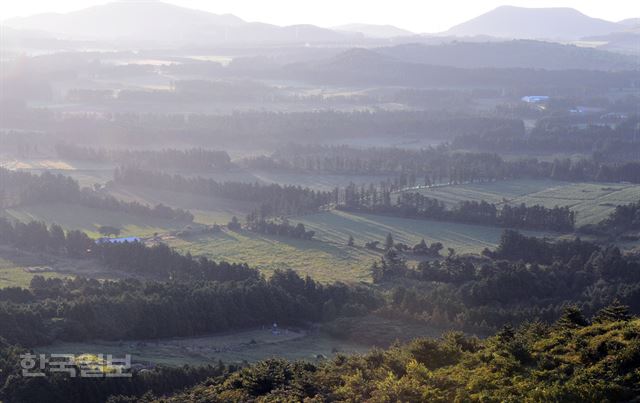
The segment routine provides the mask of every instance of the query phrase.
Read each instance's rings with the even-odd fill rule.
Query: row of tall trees
[[[46,171],[39,175],[0,168],[0,207],[4,208],[41,203],[55,203],[59,202],[77,204],[88,207],[157,218],[167,219],[191,222],[194,216],[189,212],[181,209],[173,208],[160,204],[153,207],[136,202],[126,202],[119,200],[114,197],[90,188],[81,188],[78,182],[70,177]]]
[[[123,167],[115,171],[114,182],[128,185],[149,187],[173,191],[241,201],[254,204],[256,208],[256,213],[261,218],[271,216],[299,214],[313,212],[332,201],[331,192],[321,191],[289,185],[248,183],[236,182],[219,182],[212,179],[200,177],[190,177],[143,170],[131,167]]]
[[[281,148],[271,156],[251,157],[240,162],[248,167],[269,170],[281,170],[337,174],[382,175],[389,176],[396,188],[420,186],[430,186],[438,184],[455,184],[523,178],[552,179],[574,181],[631,182],[640,184],[639,167],[637,161],[640,151],[640,141],[636,140],[635,146],[625,143],[619,146],[620,150],[628,153],[636,149],[631,159],[606,157],[610,154],[612,144],[608,143],[595,148],[590,145],[588,150],[570,150],[593,153],[593,157],[576,159],[560,158],[550,161],[524,157],[507,161],[494,152],[463,152],[455,151],[461,144],[445,145],[417,150],[390,148],[378,148],[358,149],[346,146],[292,145]],[[525,155],[526,146],[516,150],[508,150]],[[549,140],[541,137],[540,142],[547,145]],[[486,148],[494,151],[500,148]],[[552,147],[554,153],[558,149]],[[518,139],[525,137],[518,135]],[[635,136],[640,139],[640,134]]]
[[[500,207],[494,204],[483,201],[463,201],[453,208],[447,208],[443,202],[437,199],[425,196],[420,193],[407,191],[398,193],[395,202],[391,202],[395,195],[388,186],[380,189],[373,186],[359,188],[352,184],[345,188],[343,198],[338,201],[337,208],[349,211],[357,211],[371,213],[391,214],[411,218],[420,218],[511,227],[566,232],[573,231],[575,224],[575,213],[567,207],[560,207],[548,208],[539,205],[527,206],[523,204],[515,206],[505,204]]]
[[[71,160],[114,163],[122,165],[133,165],[155,170],[175,169],[209,171],[226,171],[234,167],[227,152],[200,148],[180,149],[145,150],[116,149],[85,147],[67,143],[58,143],[55,147],[57,153],[60,158]]]
[[[424,179],[438,184],[451,177],[461,181],[497,179],[508,175],[505,163],[496,154],[486,153],[465,153],[455,152],[446,144],[417,150],[386,147],[378,147],[362,149],[345,146],[303,145],[292,144],[279,148],[273,155],[246,159],[242,162],[249,167],[264,169],[273,169],[331,174],[390,175],[395,176],[406,175],[408,182],[421,185]]]

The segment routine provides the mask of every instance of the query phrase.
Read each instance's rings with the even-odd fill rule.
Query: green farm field
[[[459,253],[479,253],[486,247],[495,247],[502,232],[502,228],[423,220],[419,220],[331,211],[291,219],[292,223],[302,222],[308,229],[316,232],[314,239],[309,241],[277,236],[257,234],[246,231],[235,232],[226,230],[220,233],[178,237],[166,236],[164,241],[181,252],[206,256],[213,259],[249,264],[263,270],[267,275],[274,270],[290,268],[323,282],[340,281],[370,281],[369,269],[372,263],[380,258],[382,252],[366,249],[363,244],[370,241],[384,241],[387,233],[391,233],[396,241],[412,245],[418,243],[423,237],[428,243],[440,242],[447,248],[452,247]],[[150,237],[156,233],[162,234],[183,229],[190,223],[144,217],[66,204],[52,204],[27,206],[3,211],[4,216],[25,222],[33,220],[56,223],[67,229],[79,229],[96,238],[101,236],[96,230],[102,225],[115,226],[122,229],[122,236]],[[243,218],[244,212],[231,204],[226,211],[218,203],[209,210],[195,210],[196,223],[226,223],[233,213]],[[348,247],[347,243],[350,235],[355,238],[356,247]],[[130,199],[140,200],[140,193],[135,193]],[[186,207],[184,203],[171,203]],[[550,234],[530,233],[543,236]]]
[[[11,209],[0,210],[0,215],[15,220],[24,222],[33,221],[41,221],[49,224],[56,223],[68,230],[82,230],[92,237],[96,238],[101,236],[98,232],[98,228],[103,225],[115,226],[122,230],[122,236],[135,236],[144,237],[171,230],[181,229],[190,223],[155,218],[143,217],[137,215],[86,207],[78,205],[61,203],[50,203],[25,206]]]
[[[576,214],[577,225],[594,224],[605,218],[614,210],[617,205],[633,203],[640,200],[640,185],[630,184],[590,183],[575,183],[547,180],[512,180],[497,182],[444,186],[427,189],[421,189],[420,192],[426,196],[439,199],[449,205],[453,205],[464,200],[486,201],[499,204],[505,200],[511,204],[517,204],[524,203],[528,205],[540,204],[546,207],[563,206],[569,206]]]
[[[28,288],[34,275],[46,278],[74,278],[78,276],[86,278],[93,278],[98,280],[131,277],[131,273],[122,272],[111,270],[92,260],[82,259],[76,259],[64,256],[52,255],[42,251],[26,251],[7,246],[0,246],[0,288],[11,287],[19,287]]]
[[[245,262],[268,273],[276,269],[290,268],[320,281],[370,281],[370,265],[381,257],[381,252],[364,248],[365,241],[383,241],[390,232],[396,241],[414,245],[424,238],[428,243],[441,242],[445,248],[452,247],[459,253],[479,253],[486,247],[492,248],[498,244],[503,228],[424,220],[420,220],[332,211],[289,219],[294,224],[301,222],[310,230],[317,231],[314,239],[310,241],[274,236],[257,234],[245,231],[235,232],[225,230],[219,234],[167,239],[168,244],[183,252],[206,256],[216,260],[226,260],[232,262]],[[354,237],[356,245],[352,247],[346,246],[350,235]],[[530,235],[553,236],[547,233],[525,232]]]
[[[109,193],[118,199],[129,202],[133,201],[153,206],[161,203],[176,208],[188,210],[193,214],[195,223],[211,225],[215,223],[220,224],[226,224],[234,216],[242,218],[255,209],[256,205],[252,203],[198,195],[188,194],[177,192],[130,186],[115,185],[109,188]]]
[[[39,174],[45,171],[70,176],[79,182],[81,186],[92,186],[97,183],[103,184],[112,179],[115,167],[113,164],[95,163],[84,161],[75,161],[63,160],[56,158],[41,158],[37,159],[0,159],[0,167],[6,168],[12,170],[19,170]]]
[[[27,266],[21,264],[5,258],[0,257],[0,288],[13,287],[20,287],[27,288],[35,274],[47,278],[63,278],[68,276],[52,271],[42,272],[30,272]]]

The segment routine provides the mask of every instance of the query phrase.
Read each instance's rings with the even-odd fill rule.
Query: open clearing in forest
[[[56,272],[45,269],[31,269],[27,266],[2,257],[0,257],[0,288],[13,287],[21,287],[25,288],[29,286],[31,280],[35,275],[39,275],[45,278],[62,278],[67,276]]]
[[[547,180],[511,180],[494,182],[444,186],[419,190],[423,195],[439,199],[449,205],[454,205],[459,202],[466,200],[484,201],[499,204],[506,200],[510,204],[542,205],[551,208],[555,206],[569,206],[576,214],[576,221],[578,226],[597,223],[608,216],[618,205],[627,204],[640,201],[640,185],[633,184],[591,183],[575,183]]]
[[[333,356],[338,352],[347,353],[365,352],[368,346],[334,338],[315,330],[306,330],[281,328],[279,334],[272,334],[270,324],[265,324],[264,328],[198,337],[116,342],[98,341],[90,343],[56,343],[36,349],[39,353],[58,353],[79,355],[87,353],[94,354],[109,354],[121,358],[130,353],[133,362],[163,364],[172,366],[217,364],[219,360],[228,363],[254,362],[274,357],[296,360],[300,359],[312,361]]]
[[[61,174],[69,176],[73,178],[79,182],[81,186],[92,186],[96,183],[104,183],[112,179],[116,165],[105,163],[95,163],[87,161],[79,161],[63,160],[56,158],[52,158],[44,159],[40,158],[38,159],[0,159],[0,167],[12,170],[19,170],[35,174],[39,174],[46,171],[57,174]]]
[[[0,246],[0,288],[11,287],[20,287],[27,288],[35,275],[47,278],[73,278],[77,276],[86,278],[103,279],[115,279],[127,277],[133,277],[131,273],[122,272],[111,270],[96,261],[88,259],[78,259],[62,256],[53,255],[40,251],[26,251],[7,246]]]
[[[373,314],[360,317],[346,317],[305,328],[279,326],[277,335],[272,332],[272,324],[266,321],[263,326],[250,329],[192,337],[148,340],[73,342],[59,342],[35,349],[40,353],[93,354],[111,354],[115,357],[122,357],[126,354],[131,354],[133,362],[171,365],[171,366],[216,364],[220,360],[226,363],[254,362],[273,357],[281,357],[292,360],[316,361],[320,359],[331,358],[337,353],[355,353],[364,352],[375,346],[385,348],[396,341],[406,342],[417,337],[438,337],[446,330],[416,323],[407,323],[401,320],[385,318]]]

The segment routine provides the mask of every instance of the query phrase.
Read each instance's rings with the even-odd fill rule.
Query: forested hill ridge
[[[459,333],[447,333],[440,340],[418,339],[404,346],[395,346],[387,350],[374,350],[366,354],[350,356],[338,355],[335,359],[318,364],[271,359],[249,366],[229,375],[213,378],[191,389],[171,397],[154,398],[150,396],[136,401],[160,403],[220,402],[236,401],[257,402],[291,401],[320,402],[342,401],[399,402],[442,402],[463,401],[468,402],[533,401],[582,402],[615,402],[634,401],[640,394],[640,319],[631,316],[623,305],[615,304],[601,311],[589,321],[578,310],[570,306],[555,324],[549,325],[538,322],[529,322],[517,329],[507,326],[488,339],[482,340]],[[111,402],[131,402],[122,397]]]
[[[617,72],[582,70],[554,70],[507,68],[503,69],[497,68],[467,69],[455,67],[413,63],[391,58],[369,49],[355,48],[331,58],[318,62],[298,63],[285,66],[278,74],[284,77],[296,79],[317,85],[399,86],[410,87],[430,87],[462,85],[467,86],[493,86],[515,88],[534,88],[538,91],[552,91],[559,88],[592,88],[600,90],[604,88],[631,88],[638,73],[634,69]]]
[[[510,41],[472,42],[456,41],[439,45],[407,44],[375,49],[378,53],[403,61],[409,62],[465,68],[535,68],[551,70],[576,69],[597,70],[613,70],[636,69],[640,67],[637,61],[631,56],[615,54],[600,50],[556,43],[530,40],[513,40]]]

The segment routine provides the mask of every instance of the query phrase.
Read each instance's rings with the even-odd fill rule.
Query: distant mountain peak
[[[153,39],[178,38],[195,34],[199,30],[205,30],[213,28],[238,26],[245,23],[242,19],[229,14],[219,15],[153,0],[136,0],[132,1],[118,1],[94,6],[63,14],[40,14],[28,17],[9,19],[4,23],[8,26],[21,29],[38,29],[69,37],[113,39],[124,38],[133,38],[143,40]]]
[[[640,18],[630,18],[623,20],[617,23],[627,28],[635,28],[640,27]]]
[[[187,43],[208,44],[212,43],[281,42],[291,43],[303,41],[308,42],[325,42],[336,41],[344,37],[334,31],[310,25],[303,25],[284,27],[261,23],[249,23],[232,14],[215,14],[204,11],[186,8],[156,0],[130,0],[113,2],[63,14],[43,14],[7,20],[5,25],[19,29],[37,29],[53,33],[59,36],[76,39],[127,40],[166,44]]]
[[[622,28],[616,23],[590,17],[573,8],[528,8],[512,6],[501,6],[497,8],[452,28],[445,34],[459,36],[475,36],[484,35],[505,38],[528,39],[551,39],[574,40],[589,36],[603,35],[618,31]]]

